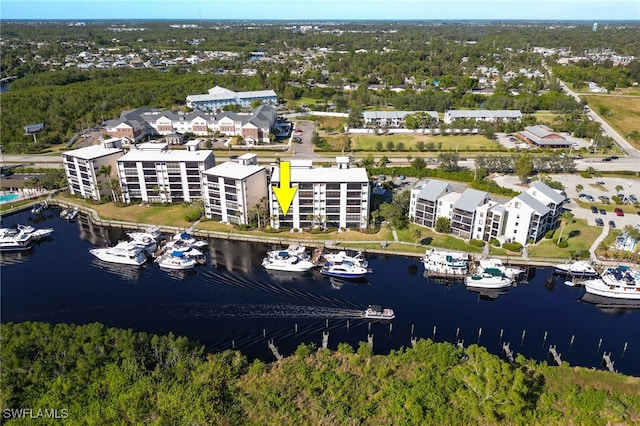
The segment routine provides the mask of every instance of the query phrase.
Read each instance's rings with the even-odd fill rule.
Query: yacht
[[[18,229],[3,228],[0,234],[0,252],[23,251],[31,249],[34,243],[32,236],[27,233],[25,233]]]
[[[175,250],[158,257],[156,260],[160,267],[165,269],[178,270],[184,270],[193,269],[196,264],[196,260],[193,258],[188,256],[182,251]]]
[[[88,251],[102,261],[116,263],[140,266],[145,263],[147,259],[143,248],[130,241],[123,241],[112,247],[104,248],[95,248]]]
[[[598,275],[597,271],[593,267],[590,262],[586,261],[575,261],[571,263],[559,264],[554,265],[554,272],[561,275],[565,275],[573,277],[597,277]]]
[[[486,268],[478,267],[476,273],[465,278],[465,282],[466,286],[471,287],[491,289],[507,288],[511,286],[512,280],[504,276],[502,272],[497,268]]]
[[[354,256],[350,256],[344,251],[340,251],[337,253],[328,253],[323,255],[326,261],[333,263],[345,261],[349,261],[355,264],[366,268],[368,266],[368,262],[364,256],[361,252],[357,252]]]
[[[144,233],[130,233],[129,235],[131,238],[131,242],[143,248],[148,256],[152,256],[155,254],[158,248],[157,242],[154,238],[149,235],[144,235]],[[133,237],[130,236],[133,234]]]
[[[22,225],[17,225],[17,229],[26,235],[30,235],[34,241],[38,241],[44,238],[50,237],[54,230],[53,228],[41,228],[37,229],[31,226],[27,225]]]
[[[608,268],[602,275],[600,279],[595,279],[583,281],[583,284],[587,293],[593,294],[610,298],[623,299],[640,300],[640,272],[634,269],[623,266],[619,266],[616,268]]]
[[[269,251],[267,253],[267,257],[277,257],[281,255],[281,253],[288,253],[289,255],[296,256],[304,260],[309,260],[310,256],[306,252],[306,247],[298,244],[290,244],[286,249]]]
[[[71,222],[75,220],[77,217],[79,213],[79,211],[78,207],[74,207],[73,209],[65,209],[61,211],[60,217]]]
[[[265,269],[270,270],[290,272],[306,272],[312,269],[314,265],[311,261],[303,259],[298,256],[290,254],[288,251],[282,251],[275,255],[268,254],[268,256],[263,259],[262,265]]]
[[[390,320],[395,318],[395,314],[393,310],[389,308],[383,308],[379,305],[369,305],[367,309],[365,310],[364,314],[364,318],[368,319],[383,320]]]
[[[187,231],[182,233],[178,233],[173,236],[171,241],[166,245],[172,244],[170,243],[174,242],[179,241],[183,244],[199,249],[204,248],[208,245],[208,242],[203,240],[198,240],[191,235]]]
[[[526,269],[509,266],[504,265],[501,259],[495,258],[490,258],[488,259],[484,259],[479,262],[480,267],[484,269],[489,268],[494,268],[500,270],[505,277],[515,280],[522,275]]]
[[[159,226],[150,226],[141,231],[134,231],[126,234],[133,240],[144,239],[152,239],[158,241],[162,235]]]
[[[321,270],[321,274],[326,276],[347,279],[357,279],[362,278],[371,271],[365,267],[356,264],[348,260],[345,260],[333,263],[327,261]]]
[[[434,248],[426,250],[425,254],[422,260],[426,271],[432,273],[455,276],[463,276],[467,274],[468,270],[468,255],[460,252],[438,250]]]

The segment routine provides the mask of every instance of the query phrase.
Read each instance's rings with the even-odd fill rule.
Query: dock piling
[[[603,339],[601,338],[600,337],[597,349],[597,351],[598,353],[600,349],[602,344]]]
[[[523,332],[521,338],[520,346],[524,345],[523,344],[526,333],[526,330],[523,330]]]
[[[327,349],[328,345],[329,336],[329,332],[327,331],[323,331],[322,340],[322,345],[323,349]]]
[[[547,339],[548,332],[546,330],[543,337],[542,347],[544,347]]]
[[[622,353],[621,358],[623,358],[625,353],[626,353],[627,348],[628,344],[628,342],[625,342]]]
[[[373,338],[374,338],[373,334],[368,334],[367,339],[368,343],[371,348],[373,348]]]
[[[433,332],[433,339],[435,342],[435,337],[437,328],[438,327],[434,325]]]

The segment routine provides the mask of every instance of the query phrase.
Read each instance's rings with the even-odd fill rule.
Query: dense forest
[[[262,424],[294,425],[305,424],[571,424],[596,425],[637,422],[640,417],[640,379],[601,371],[537,364],[520,356],[511,365],[474,344],[462,351],[451,344],[420,340],[414,347],[393,351],[387,355],[375,355],[365,342],[356,349],[341,343],[336,350],[325,350],[306,345],[299,346],[294,355],[273,363],[250,361],[238,352],[208,353],[202,346],[183,337],[153,335],[92,324],[82,325],[27,323],[0,325],[1,361],[0,403],[6,424],[22,424],[19,409],[30,409],[27,415],[42,415],[39,421],[48,425],[43,413],[53,410],[68,424],[215,424],[219,425]]]
[[[557,76],[579,86],[591,80],[608,88],[627,87],[640,80],[640,60],[625,67],[613,67],[610,61],[585,61],[565,67],[555,66],[557,55],[546,58],[532,49],[536,46],[568,49],[579,54],[588,51],[614,51],[619,55],[639,55],[640,49],[640,26],[633,24],[604,25],[595,33],[585,24],[389,22],[339,23],[297,23],[197,22],[192,28],[161,21],[116,22],[92,21],[83,26],[71,26],[62,22],[3,22],[0,64],[1,75],[17,77],[9,91],[0,95],[2,106],[0,133],[4,152],[41,152],[50,146],[68,142],[80,130],[120,116],[121,110],[140,107],[184,109],[186,95],[205,92],[216,84],[234,90],[273,89],[289,108],[298,108],[301,99],[313,99],[312,107],[342,112],[371,109],[434,110],[442,113],[448,109],[517,109],[527,114],[540,110],[558,112],[571,124],[570,114],[581,111],[582,106],[564,94],[556,81],[545,77],[543,60],[551,66]],[[77,64],[96,65],[78,57],[85,52],[102,59],[134,58],[156,65],[147,68],[78,69]],[[479,84],[480,68],[501,74],[490,95],[474,93]],[[35,141],[24,135],[23,126],[33,123],[45,123],[45,128]],[[251,52],[263,52],[268,60],[255,60]],[[215,56],[210,52],[231,52],[231,56]],[[188,64],[184,58],[197,55],[198,60]],[[163,60],[183,58],[164,67]],[[381,86],[380,90],[368,90],[370,83]],[[343,90],[346,85],[358,86],[356,90]],[[521,70],[539,73],[528,77]],[[403,86],[404,91],[390,90],[395,86]]]

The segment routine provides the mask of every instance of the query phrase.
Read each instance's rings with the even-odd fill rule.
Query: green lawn
[[[418,246],[422,246],[423,253],[426,246],[433,246],[452,250],[476,253],[481,253],[481,248],[472,245],[462,240],[447,234],[439,234],[430,229],[413,224],[409,224],[406,229],[396,230],[398,235],[399,240],[415,244],[416,240],[412,234],[412,229],[419,229],[422,233],[422,240],[418,244]]]
[[[378,142],[382,142],[382,149],[387,151],[387,143],[393,142],[395,150],[401,141],[404,145],[404,151],[418,151],[416,144],[419,141],[435,144],[436,149],[439,143],[442,145],[440,151],[468,151],[491,150],[501,149],[499,144],[480,135],[464,135],[438,136],[402,134],[383,135],[355,134],[351,134],[347,137],[350,137],[352,149],[362,151],[377,151]],[[325,138],[330,145],[341,148],[346,140],[347,135],[326,135]],[[434,150],[434,155],[438,152]]]
[[[528,252],[531,257],[554,258],[571,258],[571,251],[588,251],[595,240],[602,232],[601,227],[587,225],[586,220],[580,219],[576,219],[566,226],[562,232],[562,238],[568,237],[568,248],[558,248],[555,243],[560,235],[561,227],[556,230],[552,239],[544,239],[534,245],[528,246]]]

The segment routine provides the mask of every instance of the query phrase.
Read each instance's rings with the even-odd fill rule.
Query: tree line
[[[451,344],[420,340],[414,347],[395,350],[386,355],[374,355],[370,346],[363,342],[356,349],[344,342],[334,350],[317,349],[314,345],[300,345],[294,354],[278,362],[251,361],[237,351],[207,352],[202,345],[174,335],[161,336],[107,327],[100,324],[75,325],[26,322],[0,325],[2,370],[0,374],[0,402],[3,408],[66,409],[69,424],[111,424],[130,423],[243,425],[248,424],[349,424],[353,423],[422,424],[552,424],[565,423],[601,425],[632,422],[640,413],[640,383],[637,379],[607,372],[538,364],[519,355],[512,365],[475,344],[463,350]],[[3,420],[8,424],[22,424],[20,419],[11,419],[10,411],[3,410]]]

